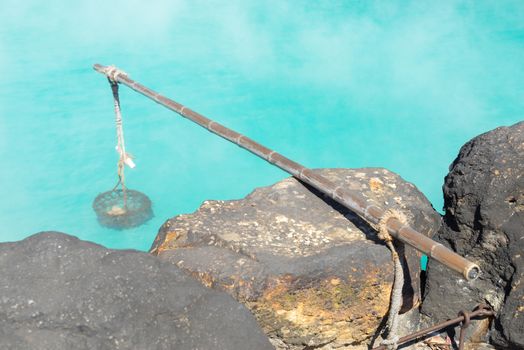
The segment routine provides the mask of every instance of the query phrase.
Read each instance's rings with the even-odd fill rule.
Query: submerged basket
[[[138,191],[126,189],[126,203],[124,206],[124,196],[123,192],[120,188],[119,190],[109,191],[100,194],[94,199],[92,207],[97,215],[99,223],[103,226],[115,229],[125,229],[138,226],[148,221],[153,217],[152,204],[150,199],[144,194]]]

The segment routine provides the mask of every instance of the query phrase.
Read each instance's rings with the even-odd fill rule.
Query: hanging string
[[[378,225],[378,237],[384,241],[389,249],[390,249],[394,266],[394,280],[391,294],[391,298],[388,315],[387,325],[388,333],[387,338],[383,340],[381,344],[386,346],[388,350],[397,350],[399,338],[398,332],[399,320],[399,314],[402,304],[402,291],[404,283],[404,279],[403,268],[398,254],[393,243],[393,238],[389,233],[387,229],[387,221],[394,217],[404,224],[407,224],[407,218],[402,212],[392,209],[385,211]]]
[[[122,123],[122,117],[119,96],[119,89],[117,79],[119,75],[126,75],[122,72],[113,67],[108,67],[107,75],[112,91],[114,102],[117,142],[116,149],[119,155],[119,159],[117,165],[118,182],[113,189],[113,192],[120,184],[123,194],[123,204],[125,209],[127,202],[127,197],[125,181],[125,164],[131,168],[135,168],[135,164],[132,159],[131,155],[126,152],[123,128]]]

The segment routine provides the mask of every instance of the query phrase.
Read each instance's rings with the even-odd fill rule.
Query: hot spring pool
[[[487,2],[259,1],[113,1],[114,9],[101,1],[2,1],[0,24],[0,241],[18,240],[42,230],[60,230],[114,248],[149,249],[160,225],[170,216],[194,211],[204,199],[234,199],[243,197],[255,187],[268,185],[287,176],[284,172],[190,123],[122,86],[121,93],[127,150],[136,156],[137,169],[126,171],[128,185],[150,196],[156,217],[141,227],[123,231],[101,228],[90,205],[97,194],[112,188],[116,181],[115,136],[111,92],[105,79],[91,69],[93,63],[114,64],[127,71],[132,78],[310,167],[387,167],[417,185],[439,210],[443,204],[441,188],[447,169],[462,144],[479,133],[524,119],[524,5],[521,1]]]

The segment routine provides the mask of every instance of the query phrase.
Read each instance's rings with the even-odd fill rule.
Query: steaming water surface
[[[0,234],[0,241],[18,240],[41,230],[59,230],[112,247],[148,250],[162,222],[176,214],[193,212],[204,199],[234,199],[243,197],[255,187],[268,185],[287,176],[284,172],[203,130],[122,86],[121,93],[127,149],[136,156],[137,169],[127,171],[128,186],[146,193],[154,203],[155,218],[142,227],[120,232],[99,227],[90,203],[98,193],[112,188],[116,181],[116,154],[111,92],[105,79],[90,68],[94,62],[118,65],[138,81],[310,167],[387,167],[417,185],[440,211],[443,204],[441,188],[448,167],[465,140],[497,126],[512,124],[524,118],[524,5],[521,1],[443,2],[303,1],[113,1],[110,6],[101,1],[2,1],[0,13]]]

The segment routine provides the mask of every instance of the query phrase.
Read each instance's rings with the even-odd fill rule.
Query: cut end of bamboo
[[[465,269],[463,275],[464,273],[464,277],[469,281],[471,281],[477,279],[479,276],[481,271],[478,265],[472,263],[472,264]]]
[[[100,64],[97,63],[93,65],[93,69],[98,72],[101,73],[103,73],[105,66],[104,66]]]

